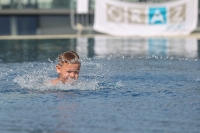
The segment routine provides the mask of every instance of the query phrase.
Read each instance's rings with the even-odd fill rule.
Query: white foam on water
[[[83,61],[81,68],[80,76],[78,80],[73,82],[72,84],[67,83],[65,84],[61,83],[56,85],[56,86],[51,84],[51,80],[57,78],[55,69],[56,63],[51,62],[49,63],[36,63],[35,66],[32,64],[24,64],[22,68],[21,69],[20,74],[16,76],[13,80],[15,83],[19,84],[21,88],[36,90],[44,91],[49,90],[95,90],[100,89],[98,77],[104,75],[104,73],[100,72],[103,68],[101,64],[92,62],[90,59],[84,59],[87,61]],[[86,79],[83,78],[86,77]],[[26,70],[29,69],[31,70]]]
[[[0,78],[4,77],[5,75],[6,74],[1,71],[0,74]]]
[[[81,61],[81,68],[79,78],[78,80],[71,84],[66,83],[66,84],[61,83],[55,86],[51,84],[51,80],[57,78],[57,74],[55,69],[56,63],[51,61],[47,63],[41,63],[37,62],[33,63],[21,63],[11,70],[5,66],[0,70],[7,70],[7,74],[0,71],[0,79],[3,79],[4,76],[8,77],[8,73],[13,75],[13,72],[16,76],[12,78],[14,82],[18,84],[21,88],[44,91],[51,90],[96,90],[104,88],[119,88],[124,86],[124,80],[120,81],[120,75],[131,74],[128,72],[133,72],[137,69],[146,70],[163,70],[167,71],[172,69],[174,70],[181,71],[187,69],[191,66],[188,63],[184,66],[178,66],[179,63],[176,61],[183,62],[195,62],[199,60],[197,59],[183,58],[170,56],[165,57],[159,56],[145,56],[137,57],[131,56],[131,57],[124,55],[119,57],[114,55],[109,57],[109,59],[95,58],[92,59],[86,58]],[[165,67],[162,67],[162,65],[155,64],[155,60],[162,60],[162,63],[165,63]],[[153,62],[146,62],[146,64],[143,68],[143,64],[146,59]],[[199,82],[199,77],[195,77],[195,81]]]
[[[51,78],[47,76],[40,75],[36,76],[37,75],[31,75],[27,74],[22,76],[18,76],[14,79],[14,83],[15,82],[19,84],[21,88],[25,88],[28,89],[44,91],[51,90],[94,90],[98,89],[98,81],[88,81],[90,82],[78,80],[72,83],[73,84],[65,83],[67,84],[60,83],[56,85],[52,85],[51,82],[52,78]]]

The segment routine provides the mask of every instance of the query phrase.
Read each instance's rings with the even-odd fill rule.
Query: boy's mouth
[[[66,82],[70,83],[71,84],[75,82],[75,79],[68,77],[67,79],[66,77]]]

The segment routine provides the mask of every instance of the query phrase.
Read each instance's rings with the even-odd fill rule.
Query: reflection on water
[[[198,40],[198,58],[200,58],[200,40]]]
[[[113,54],[115,55],[117,54],[122,55],[146,56],[151,56],[153,55],[165,57],[168,56],[173,56],[191,58],[198,58],[198,41],[195,39],[176,39],[156,38],[147,38],[149,39],[141,38],[125,38],[117,39],[105,37],[96,37],[95,40],[95,53],[98,55],[103,55],[101,56]]]
[[[49,57],[52,61],[62,52],[70,50],[77,51],[81,57],[92,58],[98,56],[105,57],[111,55],[118,55],[141,56],[152,56],[152,55],[164,57],[171,56],[189,58],[200,58],[200,42],[196,39],[177,39],[155,38],[151,38],[147,39],[143,38],[118,38],[102,36],[98,36],[94,38],[90,38],[82,37],[84,38],[61,39],[57,39],[35,40],[0,40],[0,62],[12,62],[47,61]]]
[[[47,61],[48,58],[53,59],[55,59],[56,58],[58,54],[67,50],[76,50],[76,43],[75,39],[61,39],[57,40],[51,39],[47,39],[49,40],[0,40],[0,62],[18,62],[37,61]]]

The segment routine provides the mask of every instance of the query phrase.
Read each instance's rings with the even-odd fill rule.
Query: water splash
[[[101,84],[102,82],[110,84],[111,83],[108,83],[109,79],[109,78],[112,74],[111,67],[106,64],[106,62],[102,62],[103,60],[95,60],[87,58],[82,61],[80,75],[78,80],[71,84],[66,83],[66,84],[61,83],[57,85],[56,86],[51,84],[51,80],[57,78],[57,74],[55,70],[56,63],[54,63],[49,58],[49,62],[47,63],[24,64],[20,71],[20,74],[16,76],[13,80],[16,83],[20,86],[20,88],[43,91],[52,90],[58,91],[56,90],[95,90],[104,88],[108,88],[109,87],[108,86],[104,86]],[[122,84],[121,83],[116,81],[116,82],[109,86],[110,88],[114,88],[118,87]]]
[[[29,89],[42,91],[55,90],[53,91],[62,90],[96,90],[98,86],[98,82],[96,81],[92,81],[88,82],[79,80],[72,83],[73,84],[65,83],[67,84],[60,83],[56,85],[57,86],[51,84],[51,80],[53,79],[47,76],[41,75],[29,75],[29,74],[27,75],[19,76],[14,79],[14,82],[18,83],[22,89],[23,88]]]
[[[124,56],[124,58],[118,58],[119,56],[113,55],[109,56],[109,60],[102,58],[86,58],[81,61],[82,62],[79,79],[72,84],[60,84],[56,86],[51,85],[50,82],[53,79],[57,78],[57,74],[55,69],[56,63],[50,60],[47,62],[40,62],[5,64],[1,64],[0,70],[0,74],[1,88],[5,88],[5,90],[9,90],[7,88],[17,89],[19,90],[24,89],[44,91],[53,90],[95,90],[108,88],[111,89],[121,88],[125,87],[132,82],[137,81],[137,77],[144,73],[149,72],[158,71],[167,72],[166,74],[175,72],[180,74],[184,72],[190,74],[188,73],[193,73],[193,78],[188,76],[187,79],[195,79],[196,83],[200,82],[199,81],[199,77],[196,73],[196,71],[199,71],[199,60],[195,59],[186,59],[182,57],[174,57],[166,56],[168,57],[148,56],[142,56],[138,57],[134,56]],[[145,80],[145,77],[141,77],[141,80]]]

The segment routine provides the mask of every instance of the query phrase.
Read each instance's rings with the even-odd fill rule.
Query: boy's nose
[[[74,78],[75,77],[75,73],[73,72],[71,72],[70,75],[71,78]]]

